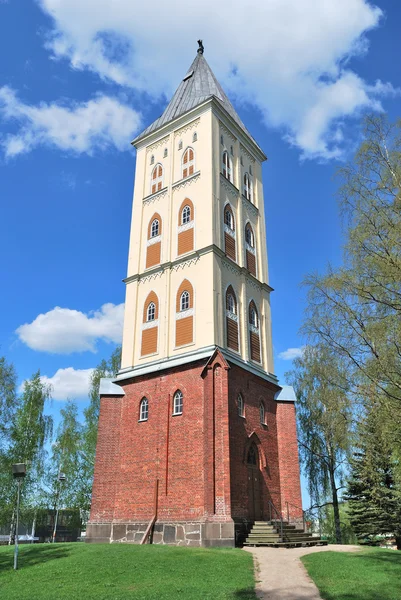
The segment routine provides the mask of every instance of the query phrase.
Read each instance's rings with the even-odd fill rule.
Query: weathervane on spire
[[[203,56],[204,50],[203,42],[202,40],[198,40],[198,43],[199,47],[197,51],[198,54],[202,54]]]

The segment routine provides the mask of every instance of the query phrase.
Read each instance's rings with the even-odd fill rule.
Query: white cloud
[[[380,97],[395,93],[391,85],[379,82],[370,85],[349,68],[349,59],[369,51],[365,33],[379,25],[383,11],[366,0],[248,0],[231,0],[228,13],[226,3],[204,0],[200,3],[175,0],[174,4],[158,0],[151,3],[116,0],[112,4],[107,0],[36,0],[54,22],[46,44],[55,58],[68,58],[73,68],[91,70],[107,80],[148,92],[154,97],[170,96],[196,52],[195,40],[201,35],[204,40],[207,57],[223,84],[242,101],[249,102],[259,108],[267,125],[282,129],[286,139],[301,149],[305,157],[328,158],[339,156],[343,151],[342,124],[344,117],[357,116],[362,109],[381,110]]]
[[[51,377],[45,376],[41,376],[41,380],[44,384],[51,385],[52,399],[63,401],[69,399],[79,399],[86,398],[89,392],[91,377],[94,369],[75,369],[71,367],[63,369],[58,369],[56,373]],[[19,389],[22,393],[24,386],[24,381]]]
[[[284,360],[292,360],[303,355],[304,350],[305,346],[300,346],[302,347],[289,348],[286,350],[278,354],[278,358]]]
[[[14,90],[7,86],[2,86],[0,90],[0,115],[5,120],[17,125],[17,132],[4,135],[0,140],[6,158],[10,158],[22,153],[29,152],[37,146],[42,145],[54,147],[79,154],[84,153],[91,154],[96,150],[103,150],[113,147],[119,150],[125,150],[129,148],[130,139],[137,132],[141,122],[140,114],[115,98],[99,95],[93,99],[81,104],[70,102],[69,105],[59,103],[41,104],[36,106],[25,103],[19,100]]]
[[[96,352],[96,341],[101,340],[116,343],[121,343],[123,323],[124,304],[116,305],[109,303],[103,305],[100,309],[86,314],[80,311],[57,307],[44,314],[38,315],[32,322],[20,326],[16,331],[19,339],[32,349],[51,353],[66,354],[87,351]]]

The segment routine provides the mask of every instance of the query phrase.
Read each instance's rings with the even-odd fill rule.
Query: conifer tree
[[[371,539],[377,536],[388,534],[394,535],[396,539],[397,549],[401,549],[401,489],[396,477],[396,462],[394,458],[393,445],[386,430],[386,423],[383,419],[383,412],[379,403],[375,402],[371,404],[366,415],[359,425],[359,441],[350,463],[351,468],[346,497],[349,501],[349,508],[350,520],[356,535],[360,539]]]

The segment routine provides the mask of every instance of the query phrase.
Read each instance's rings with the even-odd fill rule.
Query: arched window
[[[257,312],[254,306],[252,305],[250,306],[249,315],[249,323],[254,327],[257,329],[258,329],[259,325]]]
[[[194,152],[192,148],[188,147],[185,151],[183,155],[182,162],[182,178],[186,178],[194,173],[195,162],[194,157]]]
[[[189,344],[193,342],[194,299],[194,290],[192,284],[186,279],[184,279],[178,289],[176,297],[176,331],[175,344],[177,348]]]
[[[226,323],[227,347],[238,352],[239,350],[239,323],[236,297],[233,289],[230,284],[226,292]]]
[[[232,314],[236,314],[236,304],[233,296],[230,292],[228,295],[227,293],[227,310],[231,312]]]
[[[180,310],[183,311],[187,310],[189,309],[190,301],[190,297],[189,292],[185,290],[181,295],[180,300]]]
[[[222,134],[220,137],[220,141],[223,146],[224,144],[224,138]]]
[[[166,148],[165,147],[163,156],[165,159],[168,155],[168,149]]]
[[[146,421],[148,420],[149,410],[149,404],[148,400],[145,396],[141,401],[140,403],[139,420],[142,421]]]
[[[162,189],[163,185],[163,168],[162,166],[160,163],[156,164],[152,172],[151,181],[151,192],[152,194]]]
[[[180,140],[178,144],[178,150],[182,150],[183,144],[182,140]]]
[[[196,142],[197,140],[197,132],[194,132],[193,137],[193,142]]]
[[[253,466],[257,466],[258,462],[258,452],[256,447],[253,443],[248,450],[247,459],[247,464]]]
[[[235,228],[234,223],[234,217],[231,208],[227,205],[224,212],[224,222],[231,231],[234,231]]]
[[[260,423],[263,425],[265,425],[265,408],[263,402],[261,402],[259,408],[260,419]]]
[[[182,213],[181,224],[186,224],[190,222],[191,220],[191,209],[189,205],[187,205],[183,208]]]
[[[230,181],[232,181],[232,175],[231,160],[229,155],[227,151],[223,151],[222,162],[222,175]]]
[[[230,152],[233,157],[234,155],[234,150],[232,144],[230,147]]]
[[[158,349],[158,333],[159,301],[157,296],[153,290],[148,295],[144,303],[143,310],[141,348],[141,356],[149,356],[157,353]]]
[[[241,417],[245,416],[244,415],[244,403],[243,398],[241,394],[238,394],[237,399],[237,407],[238,415]]]
[[[248,223],[245,230],[245,235],[246,243],[252,248],[254,248],[255,244],[254,240],[254,236],[253,231],[250,225]]]
[[[158,219],[154,219],[151,224],[151,238],[157,237],[159,234],[159,221]]]
[[[151,165],[154,164],[154,155],[151,155],[150,163]]]
[[[250,359],[260,363],[261,361],[260,341],[259,326],[259,320],[258,315],[255,304],[251,300],[249,307],[249,333],[250,355]]]
[[[177,390],[174,395],[173,400],[173,415],[178,415],[182,414],[183,410],[183,395],[181,391]]]
[[[147,312],[147,317],[146,321],[148,322],[153,321],[155,320],[156,308],[154,303],[152,302],[148,305]]]
[[[248,222],[245,228],[246,254],[246,266],[250,273],[256,277],[256,261],[255,240],[254,233],[250,224]]]
[[[244,175],[244,188],[243,193],[246,198],[251,201],[252,201],[252,182],[247,172]]]

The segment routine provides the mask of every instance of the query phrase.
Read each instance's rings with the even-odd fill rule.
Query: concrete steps
[[[243,545],[254,546],[287,547],[286,548],[308,546],[327,545],[327,541],[323,540],[295,527],[295,525],[290,525],[286,522],[283,522],[282,533],[283,531],[283,539],[281,539],[281,525],[280,521],[265,522],[261,521],[256,521],[246,539]]]

